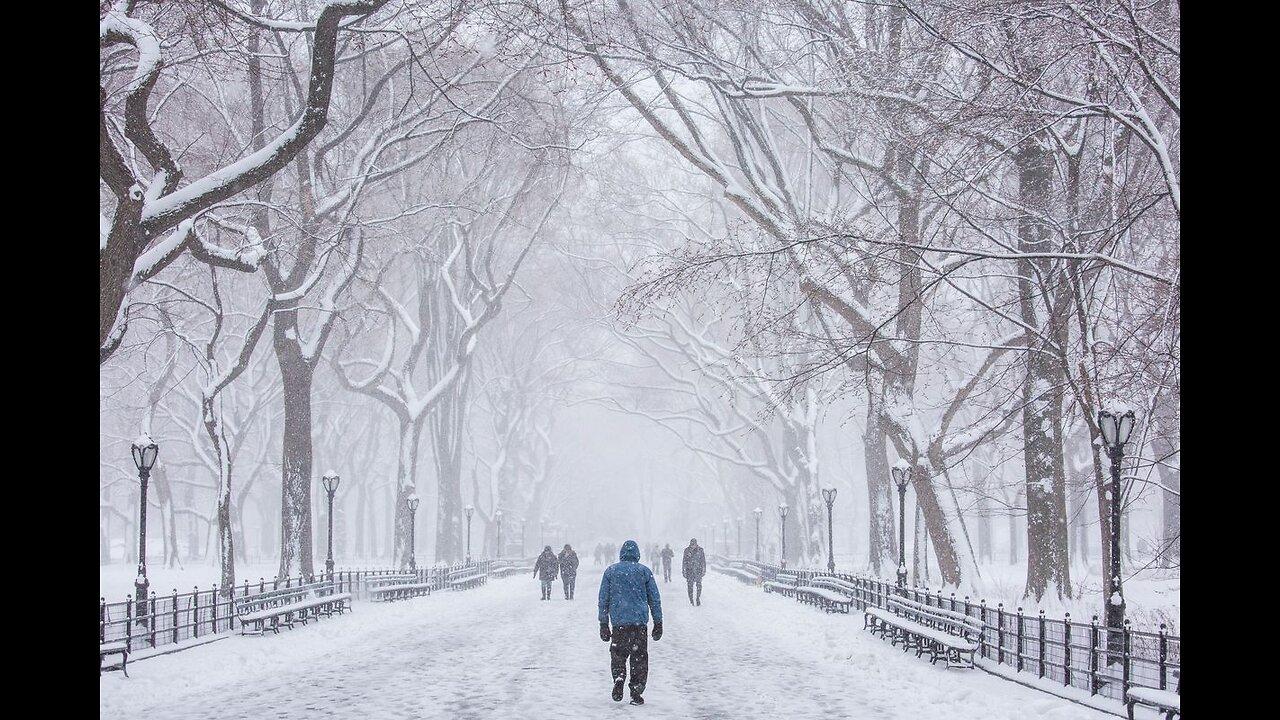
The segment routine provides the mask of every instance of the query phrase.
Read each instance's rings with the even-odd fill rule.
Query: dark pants
[[[545,579],[541,580],[542,596],[542,600],[549,600],[551,597],[552,586],[554,579]]]
[[[634,695],[644,693],[648,672],[648,654],[647,649],[648,625],[613,626],[610,646],[611,670],[615,684],[623,682],[627,676],[628,658],[630,662],[630,679],[629,688]]]
[[[671,578],[671,566],[670,562],[663,562],[662,569],[664,582],[670,582]]]
[[[695,585],[696,587],[696,600],[700,605],[700,598],[702,590],[702,581],[701,576],[697,578],[686,578],[689,599],[691,603],[695,603]]]
[[[563,587],[566,599],[573,599],[576,581],[576,575],[562,575],[562,579]]]

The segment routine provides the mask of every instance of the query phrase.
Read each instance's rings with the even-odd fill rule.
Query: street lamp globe
[[[822,496],[824,501],[829,507],[833,505],[837,492],[837,488],[832,488],[828,489],[822,489]]]
[[[1109,449],[1120,449],[1127,443],[1135,423],[1135,414],[1132,409],[1116,410],[1101,410],[1098,414],[1099,429],[1103,437],[1104,442]]]
[[[778,507],[780,516],[783,519],[785,519],[788,513],[789,508],[786,502],[780,503]]]
[[[152,440],[148,434],[144,433],[132,444],[132,454],[135,465],[140,473],[149,474],[155,464],[158,454],[158,447]]]
[[[474,511],[474,507],[472,505],[468,505],[464,507],[464,512],[468,520],[470,520]]]
[[[337,474],[332,472],[322,477],[322,484],[327,493],[332,494],[336,492],[340,483],[340,476]]]
[[[415,512],[419,505],[419,498],[415,494],[409,496],[406,500],[408,509],[412,512]]]
[[[911,478],[912,470],[910,466],[904,463],[899,465],[895,465],[891,470],[893,478],[900,492],[904,492],[909,483]]]
[[[753,512],[758,520],[761,517],[763,512],[762,508],[758,507],[757,507],[751,512]]]

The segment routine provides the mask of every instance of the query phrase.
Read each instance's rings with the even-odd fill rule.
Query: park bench
[[[535,570],[533,564],[512,564],[491,569],[490,575],[496,577],[506,577],[510,575],[520,574],[529,575]]]
[[[469,566],[448,572],[446,583],[449,588],[456,590],[466,589],[484,583],[487,579],[487,574],[481,570],[478,566]],[[532,574],[532,568],[528,569]]]
[[[915,647],[917,658],[929,651],[931,664],[942,658],[949,667],[972,668],[974,654],[978,649],[984,628],[982,623],[961,613],[901,598],[890,597],[887,601],[888,608],[867,607],[864,616],[864,626],[883,638],[888,637],[894,646],[901,640],[904,651]]]
[[[1137,686],[1129,688],[1126,693],[1125,702],[1129,720],[1134,720],[1134,708],[1136,704],[1152,707],[1165,715],[1166,720],[1173,720],[1174,716],[1181,717],[1180,706],[1180,693],[1172,691]]]
[[[308,620],[347,611],[352,596],[348,593],[337,593],[334,582],[323,580],[287,588],[282,588],[237,599],[234,605],[236,615],[241,625],[241,634],[263,634],[267,628],[278,634],[281,624],[291,628],[298,622],[305,624]]]
[[[794,574],[778,572],[773,580],[764,582],[762,586],[765,592],[778,592],[788,597],[793,597],[799,583],[799,576]]]
[[[121,641],[100,644],[100,676],[104,668],[103,663],[104,658],[110,655],[119,654],[122,658],[119,665],[125,676],[128,677],[127,668],[128,651],[128,646],[127,642]],[[113,669],[117,666],[113,664],[105,669]]]
[[[419,582],[416,574],[395,574],[367,576],[364,581],[365,594],[370,600],[387,602],[430,594],[431,588],[430,583]]]
[[[723,573],[734,577],[746,583],[754,585],[760,583],[760,576],[750,571],[737,567],[729,566],[727,567],[717,567],[716,569]]]
[[[811,579],[809,584],[801,587],[796,590],[798,598],[807,603],[814,604],[828,612],[841,612],[848,613],[855,601],[853,596],[857,591],[854,586],[837,578],[818,576]]]

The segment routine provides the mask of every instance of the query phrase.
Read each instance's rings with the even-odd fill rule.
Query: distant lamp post
[[[741,527],[743,518],[740,516],[734,519],[736,528],[735,543],[735,557],[740,558],[741,556]]]
[[[1126,609],[1122,587],[1120,547],[1121,535],[1121,468],[1124,455],[1124,446],[1128,441],[1135,424],[1135,415],[1133,410],[1117,408],[1113,410],[1101,410],[1098,414],[1098,423],[1104,444],[1111,462],[1110,511],[1110,575],[1111,593],[1105,604],[1106,625],[1110,628],[1123,628]]]
[[[325,565],[328,578],[332,582],[334,570],[333,545],[333,529],[334,519],[333,508],[335,495],[340,483],[340,476],[334,472],[322,477],[322,485],[327,494],[328,508],[328,541],[327,556]]]
[[[409,565],[410,571],[416,571],[415,543],[416,519],[416,511],[419,505],[419,498],[414,494],[408,497],[406,501],[410,514],[410,542]]]
[[[467,526],[466,545],[466,551],[465,560],[466,564],[471,564],[471,521],[473,514],[475,508],[471,505],[464,506],[464,512],[466,519]]]
[[[785,502],[778,505],[780,520],[781,552],[780,568],[786,569],[786,546],[785,521],[789,510],[788,506]]]
[[[762,508],[757,507],[752,511],[756,521],[755,546],[755,561],[760,563],[760,523],[763,512]]]
[[[829,572],[834,572],[835,568],[833,553],[833,538],[832,534],[833,524],[833,506],[837,493],[837,488],[822,489],[822,496],[827,507],[828,521],[828,560],[827,567]]]
[[[148,434],[144,433],[132,444],[132,456],[139,475],[140,491],[138,572],[135,581],[135,597],[138,609],[136,616],[140,617],[146,614],[146,602],[149,596],[149,584],[146,572],[146,526],[147,490],[149,477],[158,455],[158,446],[153,442]]]
[[[496,555],[501,560],[503,547],[502,544],[502,525],[503,511],[499,509],[495,511],[495,521],[497,537],[497,546]]]
[[[899,535],[899,560],[897,572],[897,586],[905,592],[907,580],[907,570],[905,562],[905,493],[911,478],[912,471],[910,466],[904,463],[894,466],[891,470],[893,479],[897,486],[899,493],[900,506]]]
[[[729,545],[729,537],[730,519],[726,516],[723,520],[723,543],[725,550],[725,555],[728,555]]]

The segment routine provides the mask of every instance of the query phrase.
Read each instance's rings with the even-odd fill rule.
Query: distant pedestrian
[[[640,705],[644,703],[642,695],[646,687],[648,671],[647,643],[649,635],[648,621],[651,610],[653,618],[652,639],[658,642],[662,635],[662,617],[660,595],[652,571],[639,563],[640,553],[639,545],[633,539],[623,543],[619,556],[620,561],[606,568],[600,584],[598,607],[601,640],[610,642],[610,665],[613,681],[612,700],[621,701],[629,663],[631,704]]]
[[[671,578],[671,568],[674,552],[668,543],[664,547],[660,553],[663,577],[663,582],[670,582]]]
[[[691,604],[700,606],[700,600],[702,589],[702,580],[706,570],[706,561],[704,549],[699,546],[696,539],[691,539],[689,546],[684,549],[682,561],[682,576],[686,579],[689,599]],[[696,601],[695,598],[695,586],[696,588]]]
[[[605,550],[603,543],[597,543],[594,549],[593,556],[595,565],[597,566],[601,565],[603,561]]]
[[[579,564],[578,556],[569,544],[565,544],[561,552],[558,556],[558,561],[560,574],[566,599],[573,600],[576,580],[576,574]]]
[[[551,546],[547,545],[536,561],[533,576],[541,578],[542,594],[541,600],[550,600],[552,584],[556,578],[559,568],[559,562],[556,554],[552,551]]]

